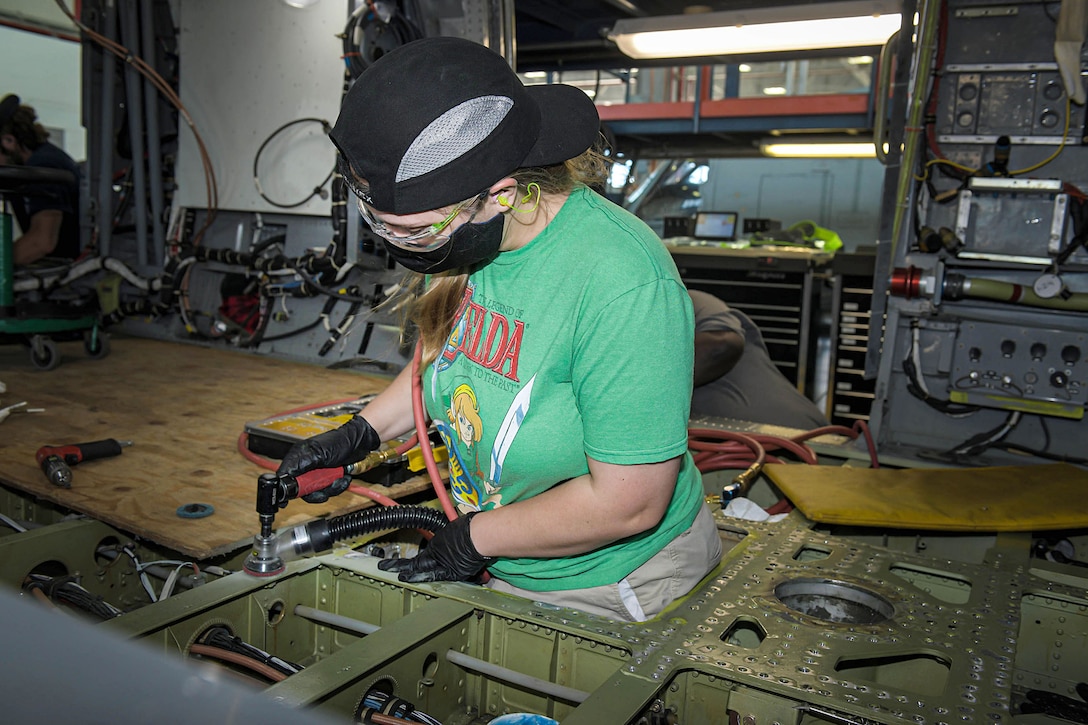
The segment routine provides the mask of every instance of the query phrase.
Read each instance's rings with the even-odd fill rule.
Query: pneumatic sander
[[[325,488],[348,474],[344,467],[312,470],[297,477],[269,473],[263,474],[258,478],[256,510],[259,516],[260,531],[254,538],[254,547],[243,563],[243,570],[252,575],[264,577],[277,575],[285,570],[285,563],[283,545],[272,530],[276,512],[286,506],[289,501]]]
[[[329,550],[337,543],[354,537],[383,531],[410,528],[422,530],[428,538],[450,523],[443,511],[420,505],[392,505],[353,511],[334,518],[319,518],[274,535],[272,527],[276,511],[286,506],[287,502],[325,488],[344,476],[382,461],[396,453],[390,450],[373,453],[364,461],[344,467],[311,471],[297,477],[265,473],[258,478],[257,509],[260,520],[260,533],[255,536],[253,549],[243,564],[243,570],[252,576],[269,577],[285,572],[287,559]]]
[[[256,505],[261,530],[254,538],[254,547],[243,563],[243,570],[254,576],[273,576],[285,570],[285,556],[295,557],[328,549],[337,541],[350,534],[353,527],[371,525],[352,520],[347,525],[337,525],[335,520],[319,519],[292,529],[280,537],[272,532],[276,512],[286,506],[290,500],[303,497],[326,488],[342,478],[363,473],[402,456],[392,447],[371,452],[357,462],[344,466],[312,470],[296,477],[271,473],[262,474],[258,479]]]

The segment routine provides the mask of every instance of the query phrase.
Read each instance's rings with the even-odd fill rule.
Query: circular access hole
[[[888,600],[872,592],[855,585],[833,580],[808,578],[791,580],[777,585],[774,591],[776,597],[788,608],[811,617],[829,622],[851,624],[875,624],[889,619],[894,613],[894,608]]]
[[[24,583],[33,579],[35,575],[52,579],[68,576],[69,572],[67,566],[59,560],[47,560],[36,565],[28,572],[24,578]]]
[[[98,542],[94,550],[94,556],[95,562],[99,567],[106,568],[112,565],[117,558],[121,556],[120,549],[121,542],[117,537],[111,536],[107,536]]]
[[[267,621],[270,626],[276,626],[283,620],[286,612],[286,606],[284,602],[280,600],[277,600],[270,605],[267,611]]]

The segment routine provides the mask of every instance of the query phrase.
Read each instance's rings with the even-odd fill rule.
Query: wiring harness
[[[93,595],[78,583],[78,578],[74,576],[51,577],[39,574],[30,574],[22,588],[44,602],[51,604],[62,603],[103,620],[113,619],[124,612],[106,601],[101,596]]]
[[[375,686],[365,693],[354,714],[354,722],[361,723],[375,723],[379,725],[387,725],[391,723],[416,722],[428,725],[441,725],[440,721],[416,708],[412,703],[395,696]]]
[[[303,671],[302,666],[284,660],[247,643],[232,633],[229,628],[223,625],[217,625],[208,629],[189,649],[190,654],[209,657],[239,665],[259,674],[275,682],[281,681],[291,675]]]

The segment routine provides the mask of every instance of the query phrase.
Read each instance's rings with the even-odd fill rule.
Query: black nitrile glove
[[[360,416],[356,415],[339,427],[295,444],[287,451],[277,470],[277,474],[297,477],[311,470],[348,465],[362,459],[368,453],[382,445],[379,436],[370,424]],[[350,484],[350,476],[345,476],[325,488],[302,497],[307,503],[321,503],[345,491]]]
[[[403,582],[414,583],[441,581],[471,581],[494,560],[479,554],[470,538],[470,520],[479,512],[471,512],[452,521],[436,533],[427,546],[414,558],[383,559],[378,564],[379,569],[398,573],[398,579]]]

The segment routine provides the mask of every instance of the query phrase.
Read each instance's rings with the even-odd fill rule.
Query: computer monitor
[[[738,218],[738,212],[698,212],[696,219],[693,236],[699,239],[726,241],[732,241],[736,239],[736,230]]]

